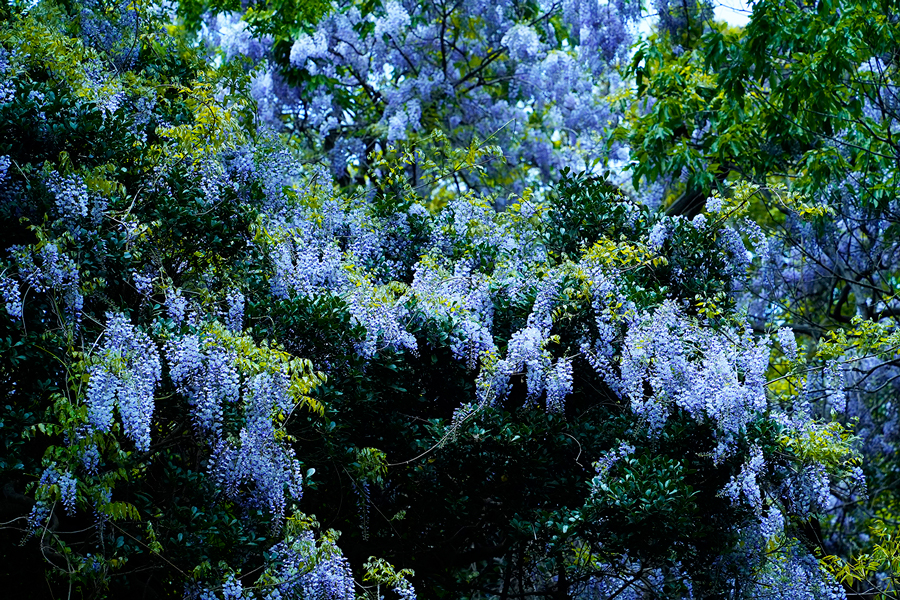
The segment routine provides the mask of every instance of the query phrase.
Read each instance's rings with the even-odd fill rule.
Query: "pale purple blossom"
[[[796,362],[798,359],[798,348],[796,339],[793,330],[788,327],[783,327],[778,330],[777,335],[778,341],[786,357],[792,362]]]
[[[23,303],[18,283],[14,279],[0,275],[0,295],[5,305],[6,310],[10,317],[21,319],[23,315]]]
[[[537,33],[534,28],[523,24],[516,24],[506,32],[501,41],[501,43],[509,49],[510,57],[514,60],[526,60],[536,57],[541,50],[543,46]]]
[[[133,440],[139,451],[147,452],[150,445],[150,426],[154,410],[154,392],[162,374],[159,354],[155,344],[149,336],[132,325],[126,316],[119,314],[107,313],[107,327],[103,335],[103,342],[97,355],[99,360],[91,369],[86,398],[90,423],[98,431],[109,431],[113,421],[113,408],[118,408],[126,436]]]
[[[659,252],[662,248],[669,234],[668,224],[664,221],[658,221],[652,228],[649,235],[649,241],[651,248],[655,251]]]

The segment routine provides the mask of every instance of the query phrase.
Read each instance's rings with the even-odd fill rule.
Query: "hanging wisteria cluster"
[[[287,389],[290,383],[283,374],[262,373],[249,378],[244,387],[244,425],[235,439],[219,439],[210,460],[211,468],[220,486],[229,496],[240,498],[244,493],[243,484],[251,484],[250,502],[268,510],[273,517],[273,528],[277,529],[284,515],[286,503],[289,499],[299,501],[302,494],[302,477],[300,464],[296,459],[291,448],[279,442],[273,422],[275,415],[289,413],[295,408]]]
[[[722,333],[686,318],[673,302],[662,304],[650,315],[634,322],[628,330],[621,360],[621,389],[629,400],[633,411],[646,419],[651,430],[659,430],[676,406],[697,419],[707,418],[715,422],[726,439],[743,430],[752,419],[767,408],[765,388],[769,351],[767,339],[756,340],[748,333],[736,331]],[[648,398],[647,383],[652,391]]]
[[[155,405],[154,394],[162,374],[160,357],[155,342],[145,333],[134,327],[126,315],[109,313],[103,342],[97,355],[97,363],[91,368],[86,399],[89,421],[92,427],[101,432],[109,431],[114,422],[114,410],[118,410],[126,436],[134,442],[139,451],[149,452],[151,440],[151,427]]]
[[[3,295],[10,315],[21,317],[22,308],[18,299],[21,295],[20,286],[23,285],[37,293],[50,293],[58,296],[62,304],[62,309],[57,316],[65,326],[77,328],[81,322],[84,298],[81,292],[79,272],[76,262],[69,256],[54,242],[49,241],[38,247],[14,246],[8,249],[17,270],[19,283],[12,283],[10,278],[4,285]]]
[[[223,406],[226,402],[235,404],[240,398],[240,377],[235,364],[237,359],[236,353],[230,352],[218,344],[214,335],[186,335],[170,342],[167,356],[170,375],[179,392],[187,398],[192,406],[192,415],[196,433],[208,440],[218,440],[222,433]]]

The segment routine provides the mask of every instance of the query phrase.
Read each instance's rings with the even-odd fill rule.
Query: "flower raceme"
[[[108,313],[106,330],[103,335],[103,343],[97,355],[97,362],[92,366],[86,399],[90,425],[100,432],[109,431],[113,422],[114,410],[118,409],[126,434],[135,444],[138,450],[145,452],[149,450],[151,441],[151,426],[154,410],[154,394],[162,372],[160,358],[156,345],[150,336],[133,326],[124,314]]]

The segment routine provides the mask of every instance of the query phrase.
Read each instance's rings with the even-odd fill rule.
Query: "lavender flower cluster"
[[[627,332],[621,358],[621,387],[634,412],[645,419],[651,431],[658,431],[676,407],[685,411],[696,419],[711,419],[726,437],[736,434],[767,407],[765,385],[769,351],[766,340],[755,341],[751,335],[740,331],[720,332],[686,316],[674,302],[667,302],[648,314],[638,316]],[[645,392],[645,382],[653,392],[648,396]]]
[[[9,252],[17,268],[20,281],[36,292],[41,293],[52,291],[59,294],[64,311],[57,316],[65,323],[77,329],[81,320],[84,300],[80,287],[80,277],[78,268],[74,260],[60,249],[57,243],[47,242],[38,247],[26,246],[11,246]],[[20,303],[16,299],[17,295],[16,284],[4,284],[3,296],[11,315],[21,317]],[[6,281],[13,279],[7,275]]]
[[[236,357],[235,353],[219,345],[215,337],[208,335],[203,336],[194,334],[182,337],[169,343],[167,349],[167,356],[170,376],[178,392],[185,396],[191,405],[192,419],[197,433],[210,440],[217,440],[222,432],[223,402],[236,403],[240,397],[240,377],[235,365]]]
[[[21,319],[23,315],[23,305],[18,283],[13,279],[5,276],[0,278],[0,291],[6,310],[10,317]]]
[[[144,452],[149,451],[151,440],[151,424],[155,406],[154,393],[162,375],[162,371],[159,353],[155,343],[149,336],[132,325],[125,314],[108,313],[102,344],[96,355],[97,361],[91,368],[86,399],[89,421],[94,429],[101,432],[109,431],[113,423],[114,411],[117,407],[123,424],[125,433],[135,444],[138,450]]]
[[[59,497],[68,515],[74,515],[76,504],[77,486],[78,480],[68,471],[58,472],[56,463],[53,463],[44,470],[38,482],[38,487],[47,489],[50,486],[58,486],[59,493]],[[38,517],[43,514],[43,511],[37,511],[33,513],[34,523],[39,521]]]
[[[79,177],[72,175],[64,177],[55,172],[49,176],[47,184],[56,201],[56,207],[61,217],[66,221],[77,222],[79,218],[87,218],[90,200],[87,186]]]
[[[307,529],[298,534],[290,537],[272,547],[270,551],[277,566],[270,575],[273,581],[272,590],[268,598],[277,599],[300,598],[321,598],[331,600],[353,600],[355,596],[355,585],[349,563],[332,541],[327,539],[317,544],[311,531]]]
[[[752,597],[794,600],[843,600],[847,597],[844,588],[819,563],[815,558],[794,544],[784,547],[774,559],[767,562],[766,566],[757,576],[757,582]]]
[[[294,407],[288,391],[289,383],[283,374],[260,373],[250,378],[243,386],[245,424],[235,438],[220,438],[217,442],[210,460],[210,469],[220,487],[228,496],[267,510],[273,515],[272,528],[277,531],[283,521],[288,501],[300,500],[302,493],[302,479],[301,466],[292,449],[278,440],[273,422],[275,414],[290,412]]]

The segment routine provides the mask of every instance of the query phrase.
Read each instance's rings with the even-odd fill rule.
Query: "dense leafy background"
[[[744,30],[714,22],[707,4],[584,0],[418,2],[146,3],[46,1],[4,4],[0,38],[0,405],[0,509],[3,587],[12,597],[367,598],[897,598],[897,388],[897,49],[900,7],[890,1],[757,2]],[[649,35],[636,35],[642,10],[657,16]]]

